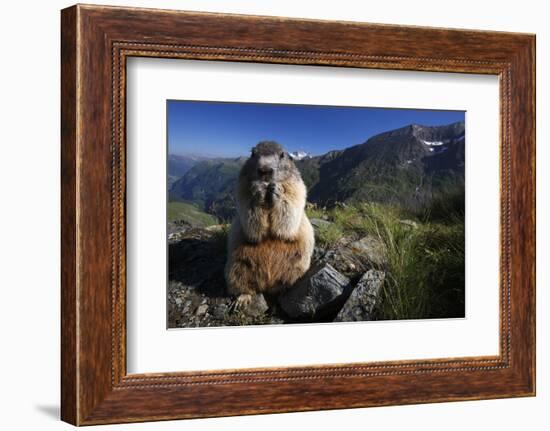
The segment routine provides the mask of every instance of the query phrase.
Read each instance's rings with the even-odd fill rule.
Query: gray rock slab
[[[257,317],[265,314],[269,307],[263,295],[261,294],[257,294],[252,297],[251,302],[246,306],[239,310],[246,315],[252,317]]]
[[[329,221],[317,218],[310,218],[310,222],[315,228],[319,228],[331,226],[329,225],[333,224]]]
[[[384,271],[368,270],[361,278],[334,320],[336,322],[363,321],[373,320],[375,309],[379,301],[381,289],[384,281],[385,275]]]
[[[340,273],[329,264],[324,265],[310,269],[306,275],[292,288],[279,297],[279,303],[280,306],[288,316],[294,319],[301,320],[310,320],[317,319],[336,310],[340,307],[351,288],[350,281],[348,278]]]
[[[353,278],[356,275],[362,274],[366,271],[375,267],[379,268],[385,265],[386,261],[386,250],[384,245],[378,238],[369,235],[354,241],[344,238],[340,242],[336,248],[326,251],[320,260],[331,265],[338,271]]]

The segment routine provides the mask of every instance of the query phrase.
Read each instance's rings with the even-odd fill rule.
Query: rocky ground
[[[226,294],[223,270],[226,259],[226,226],[219,225],[202,228],[180,225],[169,227],[169,274],[168,297],[168,320],[170,328],[187,327],[204,327],[259,324],[277,324],[298,322],[363,321],[376,319],[377,308],[384,279],[385,253],[383,244],[373,237],[343,237],[329,247],[316,247],[310,270],[296,285],[278,297],[274,298],[256,295],[249,306],[236,310],[233,306],[234,298]],[[316,231],[327,227],[331,222],[320,219],[311,219]]]

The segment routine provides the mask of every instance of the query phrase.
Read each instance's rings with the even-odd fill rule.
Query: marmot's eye
[[[285,153],[283,152],[281,152],[280,155],[280,159],[283,159],[285,157]]]

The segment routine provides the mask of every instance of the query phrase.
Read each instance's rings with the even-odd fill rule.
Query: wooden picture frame
[[[535,395],[535,35],[523,34],[294,19],[78,5],[62,11],[61,41],[62,171],[62,235],[61,416],[64,421],[79,425],[360,407],[525,396]],[[500,355],[492,357],[473,357],[277,368],[145,374],[126,374],[125,272],[125,63],[130,56],[312,65],[401,70],[454,72],[498,75],[500,79],[501,216],[500,285]]]

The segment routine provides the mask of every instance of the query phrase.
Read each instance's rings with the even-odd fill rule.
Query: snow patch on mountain
[[[289,152],[289,156],[294,160],[301,160],[306,158],[310,158],[312,157],[310,153],[303,151],[300,150],[300,151]]]
[[[439,146],[444,145],[444,142],[440,141],[428,141],[424,140],[422,141],[425,145],[430,146]]]

